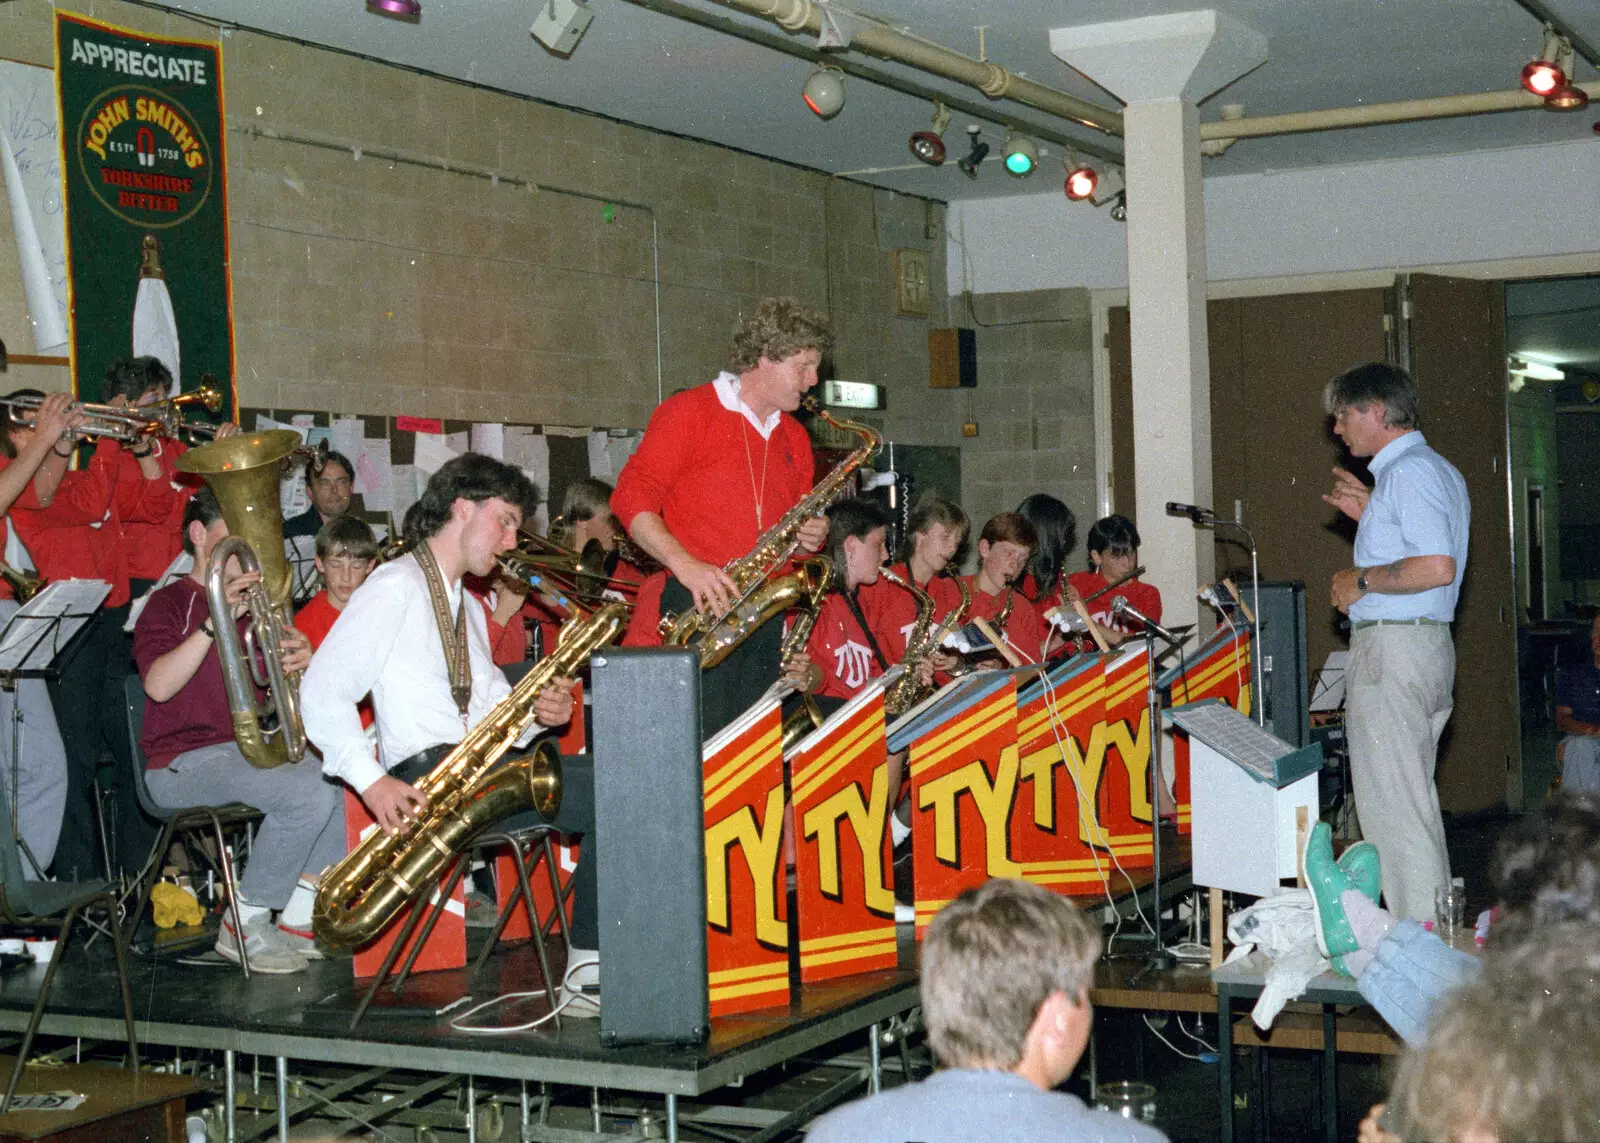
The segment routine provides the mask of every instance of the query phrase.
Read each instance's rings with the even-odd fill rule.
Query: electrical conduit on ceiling
[[[1009,99],[1111,135],[1122,135],[1122,113],[1021,77],[996,64],[974,58],[886,26],[851,11],[853,35],[849,46],[861,52],[896,62],[976,88],[991,99]],[[818,34],[822,25],[819,6],[811,0],[714,0],[718,4],[772,21],[792,33]]]

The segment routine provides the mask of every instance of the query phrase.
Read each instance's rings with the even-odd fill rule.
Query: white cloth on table
[[[1261,901],[1232,915],[1228,922],[1228,939],[1236,946],[1226,961],[1231,964],[1258,949],[1268,958],[1263,989],[1251,1014],[1256,1027],[1266,1030],[1286,1004],[1304,993],[1309,982],[1331,968],[1330,962],[1320,954],[1316,940],[1313,898],[1308,889],[1293,889]]]

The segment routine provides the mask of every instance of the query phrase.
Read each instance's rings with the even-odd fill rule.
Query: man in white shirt
[[[1323,500],[1358,522],[1352,567],[1337,572],[1331,583],[1331,604],[1351,619],[1350,655],[1346,667],[1346,723],[1353,789],[1363,835],[1376,845],[1381,855],[1383,890],[1389,909],[1399,917],[1423,921],[1433,915],[1434,889],[1450,884],[1449,862],[1434,775],[1438,742],[1452,711],[1455,655],[1450,629],[1467,563],[1470,504],[1464,479],[1456,468],[1428,446],[1421,432],[1418,389],[1406,371],[1382,362],[1350,369],[1327,383],[1323,405],[1352,455],[1366,458],[1375,483],[1371,489],[1348,471],[1335,467],[1335,487]]]
[[[469,452],[438,469],[406,522],[410,552],[377,568],[349,600],[313,658],[300,690],[306,735],[323,754],[323,772],[354,788],[381,827],[392,833],[427,802],[411,782],[425,774],[510,692],[510,684],[492,660],[483,608],[463,596],[462,576],[491,574],[497,556],[515,546],[522,519],[537,505],[533,486],[517,468]],[[560,727],[573,717],[572,679],[552,680],[536,701],[538,727]],[[376,759],[361,724],[357,703],[371,692],[379,741]],[[592,909],[593,901],[575,902],[575,913]],[[580,942],[575,916],[574,945]]]

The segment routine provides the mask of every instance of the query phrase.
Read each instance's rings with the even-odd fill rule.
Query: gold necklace
[[[758,532],[764,528],[763,515],[764,493],[768,467],[768,451],[770,447],[770,437],[764,437],[763,464],[760,485],[758,489],[754,472],[753,458],[748,439],[749,426],[747,417],[741,412],[741,439],[745,449],[747,464],[747,468],[750,478],[756,513],[756,520]],[[740,400],[743,405],[742,396]]]

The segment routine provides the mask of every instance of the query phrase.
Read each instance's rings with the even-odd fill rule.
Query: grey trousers
[[[9,806],[15,806],[17,831],[39,869],[23,854],[21,858],[25,879],[40,879],[39,870],[47,869],[54,857],[62,826],[68,787],[67,758],[46,683],[41,679],[20,679],[15,692],[0,690],[0,782]],[[14,600],[0,600],[0,628],[19,610]],[[17,751],[13,757],[13,725],[16,731]]]
[[[1600,794],[1600,738],[1574,735],[1566,737],[1563,741],[1565,747],[1562,768],[1562,789],[1566,793]]]
[[[1381,861],[1383,894],[1389,910],[1402,919],[1423,920],[1432,918],[1434,888],[1450,883],[1449,863],[1434,776],[1438,741],[1451,713],[1455,654],[1448,627],[1433,625],[1382,625],[1354,630],[1346,670],[1346,723],[1353,789],[1363,836],[1377,845]]]
[[[253,843],[249,862],[240,879],[241,896],[251,904],[277,909],[286,905],[302,872],[316,876],[346,852],[342,788],[323,778],[320,758],[310,752],[302,761],[267,769],[255,767],[244,758],[234,741],[191,750],[176,757],[168,767],[147,771],[146,782],[154,802],[169,808],[240,803],[259,809],[264,816]]]

